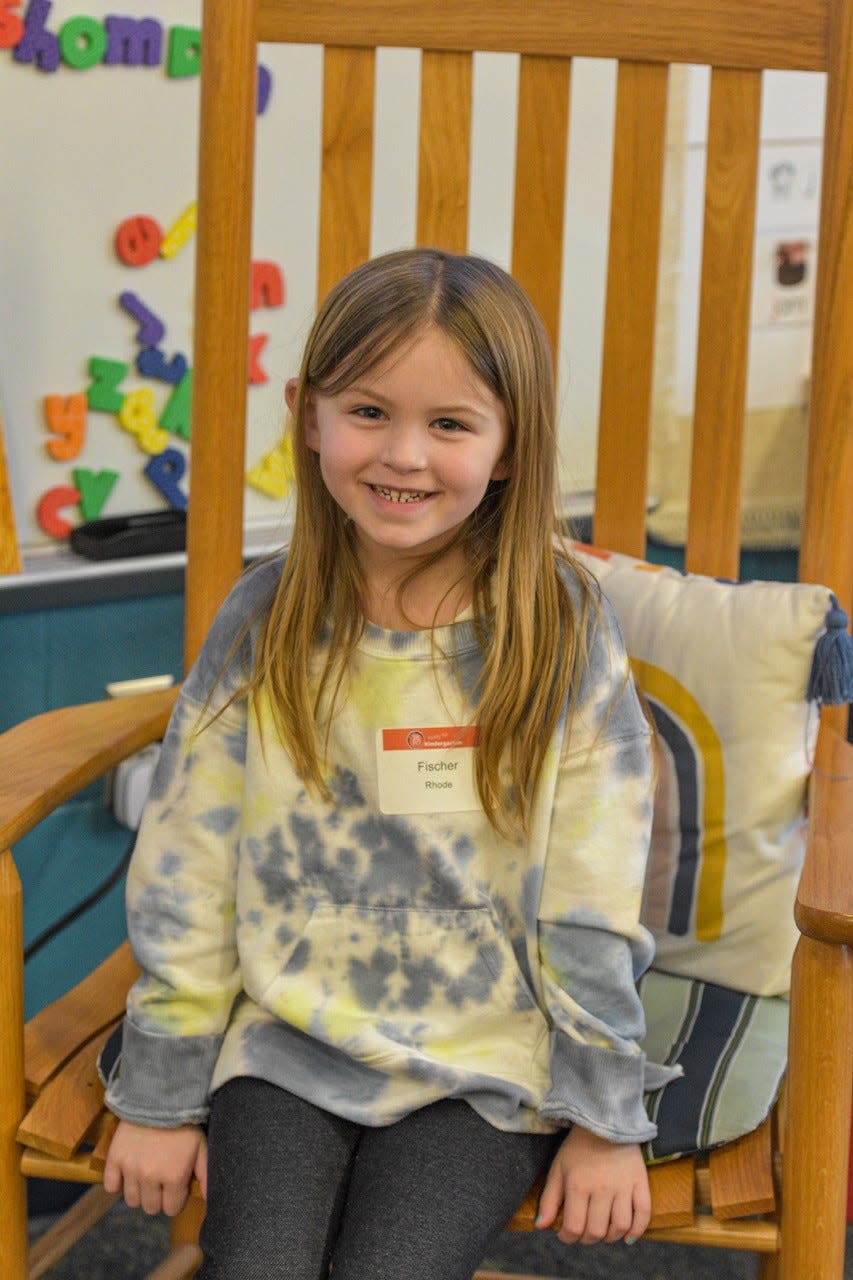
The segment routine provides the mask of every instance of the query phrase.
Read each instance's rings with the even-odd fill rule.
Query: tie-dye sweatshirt
[[[638,1043],[645,1029],[634,980],[651,960],[651,939],[638,920],[651,817],[651,738],[631,682],[621,638],[606,600],[592,634],[567,750],[561,725],[547,753],[529,836],[523,844],[498,836],[479,807],[452,812],[399,813],[378,795],[379,730],[471,724],[471,691],[481,664],[472,621],[462,620],[430,632],[390,632],[366,625],[328,739],[330,799],[308,793],[274,732],[268,706],[237,699],[209,724],[251,666],[258,625],[236,645],[245,620],[261,615],[281,572],[280,560],[254,568],[225,602],[175,708],[138,838],[127,885],[129,935],[142,973],[129,995],[120,1070],[108,1086],[107,1102],[119,1116],[163,1128],[206,1120],[211,1093],[235,1075],[261,1077],[348,1119],[369,1125],[386,1124],[440,1097],[460,1097],[501,1129],[548,1131],[575,1123],[618,1143],[653,1137],[642,1094],[673,1074],[647,1064]]]

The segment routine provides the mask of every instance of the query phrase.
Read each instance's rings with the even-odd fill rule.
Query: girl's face
[[[439,549],[478,506],[490,481],[506,478],[510,471],[505,456],[510,438],[504,404],[478,376],[454,342],[436,326],[430,326],[353,385],[334,395],[312,394],[306,414],[306,442],[319,456],[322,477],[329,491],[356,526],[363,570],[386,565],[395,553],[428,553]],[[287,384],[287,403],[293,408],[295,382]]]

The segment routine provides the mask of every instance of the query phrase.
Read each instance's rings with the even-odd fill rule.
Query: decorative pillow
[[[617,612],[637,682],[649,702],[658,731],[660,766],[650,860],[644,896],[643,919],[656,938],[656,968],[756,994],[773,995],[787,991],[796,932],[792,906],[804,852],[806,787],[818,724],[814,700],[841,701],[850,697],[851,641],[844,631],[847,618],[825,586],[760,582],[737,584],[680,572],[576,543],[577,558],[595,575]]]

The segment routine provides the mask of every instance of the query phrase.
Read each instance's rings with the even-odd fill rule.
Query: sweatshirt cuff
[[[575,1040],[556,1028],[551,1034],[551,1086],[540,1108],[540,1117],[563,1127],[576,1124],[609,1141],[619,1143],[643,1143],[655,1137],[658,1129],[649,1119],[643,1101],[644,1092],[661,1088],[683,1074],[680,1067],[670,1068],[647,1062],[643,1052],[629,1054]]]
[[[209,1113],[209,1086],[223,1039],[222,1034],[201,1036],[171,1036],[143,1031],[126,1017],[123,1024],[121,1052],[113,1065],[106,1083],[105,1100],[107,1106],[122,1119],[154,1127],[175,1128],[185,1124],[204,1124]]]

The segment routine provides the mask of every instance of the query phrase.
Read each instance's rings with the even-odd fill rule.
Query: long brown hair
[[[323,301],[306,343],[290,424],[296,476],[295,527],[278,588],[262,631],[249,689],[257,701],[261,689],[268,698],[276,728],[301,778],[315,792],[328,796],[323,746],[353,651],[363,631],[362,584],[351,524],[323,484],[318,457],[305,440],[306,411],[310,394],[337,394],[378,365],[431,324],[453,339],[478,376],[503,402],[509,425],[509,478],[491,482],[480,504],[455,534],[451,545],[462,547],[468,569],[483,665],[472,710],[480,730],[475,775],[480,801],[493,827],[504,834],[527,830],[534,794],[548,746],[562,714],[571,709],[574,671],[584,657],[587,614],[594,596],[585,573],[576,565],[581,605],[576,611],[557,566],[572,559],[559,537],[555,513],[557,457],[554,382],[548,341],[538,316],[523,290],[507,273],[486,260],[427,248],[392,253],[363,264],[339,282]],[[309,675],[321,632],[329,647],[319,683]],[[405,574],[401,589],[448,550],[447,546]]]

